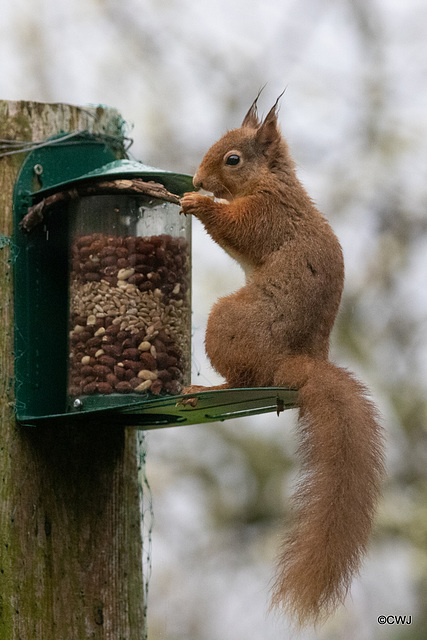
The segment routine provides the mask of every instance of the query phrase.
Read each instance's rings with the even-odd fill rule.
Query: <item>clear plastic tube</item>
[[[70,289],[69,302],[70,314],[68,391],[71,408],[81,408],[85,398],[91,396],[91,405],[97,397],[101,407],[108,395],[110,405],[116,398],[122,402],[124,394],[150,397],[165,394],[177,395],[190,379],[191,355],[191,255],[190,221],[179,214],[179,206],[146,196],[119,195],[84,196],[71,205]]]

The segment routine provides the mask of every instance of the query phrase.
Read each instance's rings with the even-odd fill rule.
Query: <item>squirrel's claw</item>
[[[205,387],[197,385],[191,385],[184,388],[182,392],[183,397],[177,402],[176,406],[187,406],[196,407],[198,402],[198,397],[191,396],[192,393],[198,393],[205,390]]]
[[[186,398],[182,398],[177,404],[178,405],[196,407],[198,402],[198,398],[196,397],[190,397]]]
[[[177,407],[184,406],[190,406],[194,408],[196,407],[198,402],[198,398],[196,397],[182,397],[177,401],[175,406]]]

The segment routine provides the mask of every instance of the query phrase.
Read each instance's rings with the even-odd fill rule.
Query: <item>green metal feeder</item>
[[[87,133],[80,133],[73,137],[55,138],[28,154],[15,184],[14,197],[14,251],[15,387],[17,420],[26,425],[101,422],[146,429],[177,425],[194,424],[262,413],[295,406],[296,390],[278,388],[236,389],[199,393],[197,407],[180,405],[182,386],[190,383],[191,365],[191,220],[179,214],[179,197],[186,191],[193,189],[191,176],[156,169],[134,161],[117,157],[117,152],[109,142]]]

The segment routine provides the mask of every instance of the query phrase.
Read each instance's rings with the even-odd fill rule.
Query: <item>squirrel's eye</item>
[[[234,166],[238,164],[240,161],[240,156],[236,154],[230,154],[226,159],[225,164]]]

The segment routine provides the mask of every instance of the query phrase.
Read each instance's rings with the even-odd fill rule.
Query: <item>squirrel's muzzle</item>
[[[197,171],[193,178],[193,186],[197,189],[203,188],[203,185],[198,173]]]

